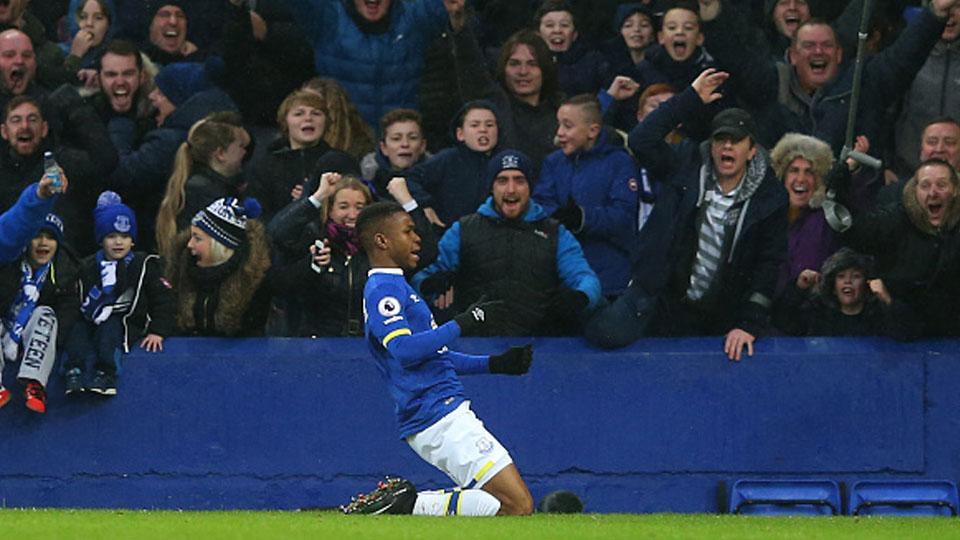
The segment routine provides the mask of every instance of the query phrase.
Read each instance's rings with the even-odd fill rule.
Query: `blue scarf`
[[[133,259],[134,255],[133,251],[129,252],[122,260],[122,268],[119,261],[105,259],[102,248],[96,254],[96,258],[100,271],[100,280],[99,284],[92,286],[86,296],[81,306],[81,311],[86,319],[98,325],[107,320],[113,312],[117,298],[116,286],[118,282],[118,274],[126,268]]]
[[[21,261],[21,267],[22,273],[19,293],[2,322],[7,336],[20,346],[22,342],[22,334],[36,307],[48,272],[53,264],[49,262],[34,271],[26,261]]]

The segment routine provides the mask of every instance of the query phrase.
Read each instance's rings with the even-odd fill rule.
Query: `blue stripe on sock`
[[[449,501],[447,511],[447,515],[456,515],[457,513],[458,502],[462,492],[459,490],[454,490]]]

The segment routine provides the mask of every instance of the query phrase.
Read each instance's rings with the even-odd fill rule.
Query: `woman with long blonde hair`
[[[211,202],[219,198],[240,195],[240,173],[251,139],[242,125],[240,114],[233,112],[217,112],[209,115],[192,126],[186,141],[181,144],[176,154],[173,172],[169,178],[157,217],[156,234],[158,252],[167,260],[172,254],[177,233],[189,227],[191,218]]]

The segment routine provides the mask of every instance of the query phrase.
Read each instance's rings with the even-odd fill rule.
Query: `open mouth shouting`
[[[685,38],[675,38],[671,43],[671,48],[673,52],[673,57],[679,60],[683,60],[689,57],[692,52],[692,48]]]
[[[129,110],[132,104],[132,95],[129,87],[125,84],[121,84],[112,88],[112,89],[109,93],[110,100],[114,109],[120,112],[125,112]]]
[[[811,72],[815,76],[822,77],[826,76],[829,65],[829,60],[824,57],[817,57],[811,59],[808,64]]]
[[[19,155],[27,155],[32,153],[39,143],[39,140],[30,128],[25,128],[17,131],[12,144]]]
[[[562,52],[567,50],[570,45],[568,41],[566,36],[561,34],[555,34],[548,37],[547,43],[551,51],[558,52]]]
[[[945,212],[946,205],[940,199],[928,201],[925,206],[925,207],[930,223],[935,226],[939,226],[942,222]]]
[[[361,16],[370,21],[375,22],[379,20],[384,16],[389,5],[389,2],[385,0],[364,0],[356,4]]]
[[[24,92],[28,83],[27,76],[27,69],[23,66],[19,66],[11,69],[7,77],[7,85],[12,94],[18,95]]]
[[[860,299],[860,292],[857,287],[856,287],[851,284],[844,284],[837,287],[836,293],[841,304],[848,305],[856,304]]]
[[[794,12],[789,12],[784,16],[783,23],[784,29],[789,35],[793,35],[801,23],[801,19],[798,13]]]

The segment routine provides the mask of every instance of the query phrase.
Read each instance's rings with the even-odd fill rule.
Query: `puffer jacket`
[[[317,71],[340,82],[345,88],[364,120],[371,126],[376,126],[383,114],[397,108],[416,108],[418,104],[419,79],[424,65],[424,54],[430,44],[448,25],[448,15],[441,0],[425,0],[417,2],[393,2],[385,20],[378,24],[364,23],[355,10],[353,0],[285,0],[288,8],[301,27],[314,48]]]

